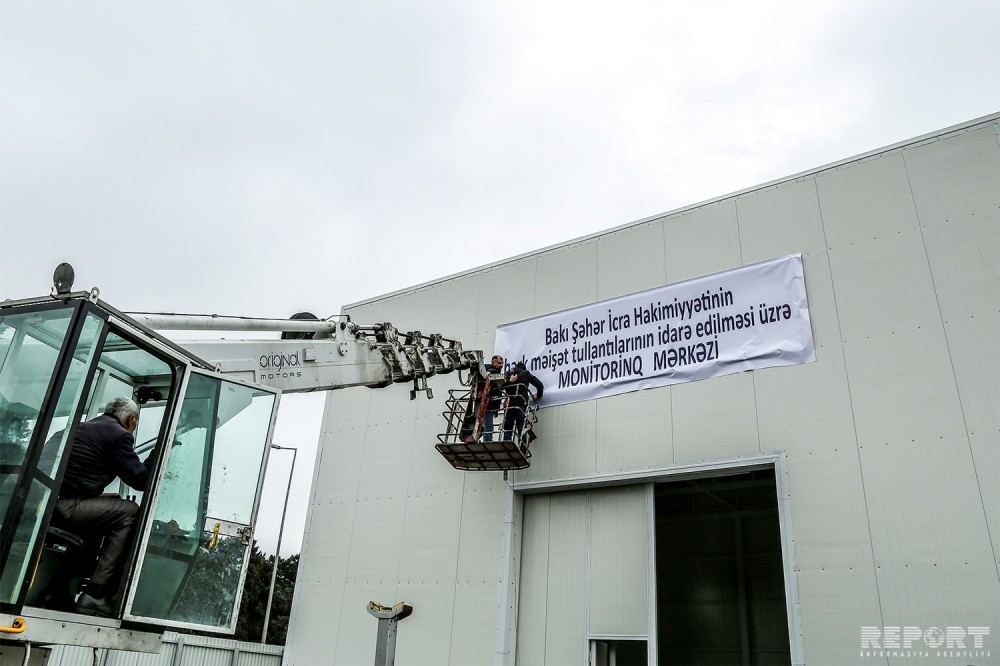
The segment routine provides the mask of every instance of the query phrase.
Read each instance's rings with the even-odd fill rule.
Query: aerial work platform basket
[[[446,432],[438,435],[439,444],[435,447],[454,468],[466,471],[503,471],[524,469],[530,466],[529,444],[535,439],[533,428],[537,420],[537,404],[525,385],[513,384],[503,385],[503,376],[498,374],[481,377],[473,373],[472,386],[466,389],[450,390],[445,405]]]

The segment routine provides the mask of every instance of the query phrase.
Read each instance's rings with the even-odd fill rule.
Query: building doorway
[[[656,594],[658,658],[659,664],[791,664],[781,539],[774,468],[729,475],[655,483]]]

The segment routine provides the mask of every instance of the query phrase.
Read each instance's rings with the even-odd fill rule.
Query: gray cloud
[[[279,317],[303,309],[331,315],[343,305],[793,173],[995,111],[1000,107],[995,31],[1000,11],[995,2],[857,2],[488,3],[183,2],[155,5],[130,3],[6,2],[0,9],[0,218],[4,259],[0,267],[0,299],[47,293],[51,269],[62,260],[75,264],[79,286],[100,286],[106,299],[123,309],[196,311]]]

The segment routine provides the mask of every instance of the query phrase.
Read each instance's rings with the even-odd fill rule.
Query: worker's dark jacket
[[[502,401],[505,395],[503,386],[506,380],[501,379],[496,381],[491,381],[488,390],[487,396],[489,409],[495,411],[500,409]],[[502,370],[496,368],[491,364],[486,366],[487,375],[503,375]]]
[[[127,431],[113,415],[104,414],[90,421],[79,424],[59,494],[59,498],[78,498],[87,499],[99,496],[117,476],[134,489],[145,490],[152,456],[148,458],[146,463],[141,462],[134,451],[135,442],[132,434]]]
[[[536,389],[536,401],[541,400],[543,393],[543,383],[529,371],[528,371],[524,365],[519,363],[511,371],[508,375],[505,390],[510,398],[508,403],[510,407],[520,407],[522,410],[527,404],[528,391],[527,387],[529,384]],[[515,382],[509,379],[514,375],[518,376]]]

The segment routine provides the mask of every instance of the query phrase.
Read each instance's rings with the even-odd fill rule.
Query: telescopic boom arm
[[[129,313],[131,317],[154,330],[282,331],[281,340],[188,340],[179,343],[186,349],[202,358],[211,360],[222,373],[241,379],[277,388],[286,393],[320,391],[359,386],[379,388],[402,382],[414,382],[409,396],[414,399],[418,391],[424,391],[430,399],[432,392],[426,383],[428,377],[465,369],[485,375],[481,350],[465,351],[459,341],[444,338],[441,334],[424,335],[419,330],[402,333],[390,323],[360,325],[345,318],[321,320],[311,319],[261,319],[196,315]]]

